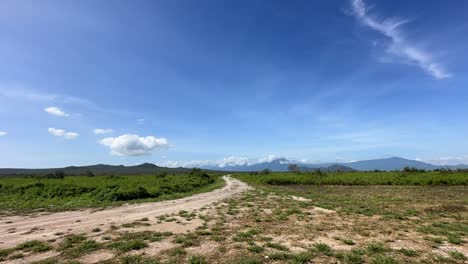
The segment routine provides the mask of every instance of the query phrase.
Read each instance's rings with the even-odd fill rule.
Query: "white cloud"
[[[468,155],[464,156],[451,156],[441,157],[430,159],[420,160],[422,161],[433,164],[438,165],[443,165],[441,166],[447,165],[451,165],[468,164]]]
[[[168,142],[166,138],[157,138],[152,136],[142,137],[137,135],[129,134],[125,134],[117,137],[110,137],[102,139],[99,143],[110,148],[112,155],[123,156],[137,156],[150,154],[153,150],[168,147]]]
[[[179,167],[190,168],[204,166],[214,166],[218,165],[213,161],[207,160],[202,160],[182,161],[177,161],[169,160],[167,161],[161,162],[156,165],[160,166],[174,168]]]
[[[113,133],[113,129],[104,129],[98,128],[93,130],[94,134],[98,134],[96,135],[102,134],[106,134]]]
[[[408,20],[404,19],[389,18],[380,20],[368,14],[369,9],[362,0],[351,0],[353,15],[364,25],[384,35],[390,39],[390,44],[386,51],[388,53],[404,60],[404,62],[418,66],[436,79],[450,78],[452,75],[448,72],[439,64],[433,61],[430,55],[414,46],[414,45],[404,38],[399,30],[400,26],[408,22]]]
[[[0,136],[6,136],[8,133],[4,131],[0,131]]]
[[[74,139],[79,136],[79,134],[75,132],[70,132],[63,129],[52,128],[48,128],[48,132],[53,135],[56,136],[60,137],[64,137],[66,139]]]
[[[249,160],[247,157],[243,157],[229,156],[231,157],[226,157],[221,160],[215,163],[220,167],[237,166],[249,164]]]
[[[65,117],[70,115],[66,113],[59,108],[57,107],[55,107],[51,106],[53,107],[48,107],[44,109],[44,111],[52,115],[60,116]]]
[[[79,136],[79,134],[75,132],[66,132],[64,136],[66,139],[73,139]]]
[[[257,163],[270,162],[274,161],[275,160],[283,158],[283,157],[278,156],[273,154],[270,154],[265,157],[259,158]]]
[[[258,158],[250,158],[243,156],[230,156],[217,160],[202,160],[180,161],[174,161],[170,160],[159,163],[158,165],[168,167],[181,167],[190,168],[203,166],[207,166],[223,168],[226,167],[235,166],[252,165],[265,162],[271,162],[275,160],[283,158],[279,156],[270,154],[264,157]]]

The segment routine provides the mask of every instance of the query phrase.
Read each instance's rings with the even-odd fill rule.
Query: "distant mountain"
[[[149,163],[145,163],[138,165],[134,166],[112,165],[106,165],[102,164],[87,166],[72,166],[61,168],[33,169],[20,169],[10,168],[0,169],[0,175],[42,175],[50,173],[53,173],[58,170],[63,171],[67,175],[86,175],[89,171],[96,175],[125,175],[146,174],[150,174],[157,173],[162,171],[166,171],[169,173],[184,173],[191,170],[187,168],[172,168],[160,167],[156,165]]]
[[[290,163],[287,159],[283,158],[279,158],[269,162],[265,162],[253,164],[248,164],[246,163],[242,165],[228,166],[222,166],[224,167],[216,166],[202,166],[202,168],[207,169],[217,170],[230,171],[240,171],[238,172],[247,171],[260,171],[266,169],[268,169],[272,171],[287,171],[288,166]]]
[[[298,165],[301,171],[313,171],[319,169],[323,171],[332,172],[340,171],[345,172],[353,171],[392,170],[401,170],[407,166],[419,169],[432,170],[441,168],[456,169],[468,169],[468,165],[463,164],[447,166],[435,165],[415,160],[411,160],[398,157],[391,158],[367,160],[345,163],[320,163],[316,164],[296,162],[283,158],[276,159],[269,162],[264,162],[253,164],[247,164],[232,166],[201,166],[203,169],[215,171],[228,171],[233,172],[260,171],[266,169],[278,172],[287,172],[289,164],[294,164]],[[191,168],[172,168],[160,167],[154,164],[149,163],[145,163],[134,166],[110,165],[101,164],[88,166],[72,166],[61,168],[35,169],[24,169],[10,168],[0,169],[0,176],[13,175],[44,175],[49,173],[53,173],[58,170],[64,171],[66,175],[87,175],[88,171],[96,175],[124,175],[147,174],[154,174],[163,171],[170,173],[187,173]]]
[[[357,171],[357,170],[350,167],[338,164],[336,164],[326,167],[326,171],[331,172],[346,172]]]
[[[435,169],[440,168],[440,166],[434,165],[427,163],[415,160],[410,160],[398,157],[390,157],[392,158],[379,159],[359,161],[348,163],[345,165],[352,168],[363,171],[376,170],[400,170],[407,166],[410,167],[414,167],[420,169],[431,170]]]
[[[266,169],[277,172],[284,172],[288,171],[288,166],[292,164],[298,165],[301,171],[314,171],[319,169],[323,171],[327,171],[331,172],[342,171],[344,172],[349,171],[355,171],[355,169],[339,164],[331,164],[328,166],[316,166],[308,164],[300,163],[296,163],[284,158],[279,158],[269,162],[265,162],[253,164],[247,164],[231,166],[225,166],[221,167],[217,166],[202,166],[202,168],[216,170],[245,172],[246,171],[260,171]]]
[[[309,171],[319,169],[323,171],[362,171],[383,170],[387,171],[396,170],[401,170],[406,166],[420,169],[431,170],[443,168],[454,169],[468,169],[468,165],[461,164],[459,165],[448,165],[450,166],[435,165],[415,160],[411,160],[398,157],[391,157],[391,158],[367,160],[345,163],[316,163],[318,164],[296,162],[283,158],[274,160],[270,162],[265,162],[254,164],[247,164],[232,166],[226,166],[222,167],[216,166],[204,167],[202,168],[230,171],[258,171],[266,169],[273,171],[283,172],[288,171],[288,165],[293,164],[297,164],[302,171]]]

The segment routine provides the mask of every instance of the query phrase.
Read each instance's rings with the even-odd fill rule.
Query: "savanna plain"
[[[271,263],[366,263],[382,264],[403,263],[467,263],[468,249],[468,172],[443,170],[435,171],[355,172],[303,172],[273,173],[266,171],[255,173],[235,173],[228,176],[194,169],[190,173],[116,176],[106,175],[39,177],[0,177],[0,263],[219,263],[242,264]]]

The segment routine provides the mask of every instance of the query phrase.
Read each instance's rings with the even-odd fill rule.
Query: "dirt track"
[[[119,225],[127,223],[147,217],[152,218],[162,215],[174,213],[184,210],[188,211],[200,208],[242,192],[250,188],[247,184],[239,181],[228,176],[223,176],[227,184],[222,188],[206,193],[197,194],[190,197],[167,201],[125,205],[99,211],[89,209],[77,211],[70,211],[48,214],[40,214],[25,216],[17,216],[5,217],[0,220],[0,248],[8,248],[13,247],[20,243],[31,240],[45,240],[57,238],[57,233],[69,234],[72,233],[89,233],[95,228],[107,229],[112,225]]]

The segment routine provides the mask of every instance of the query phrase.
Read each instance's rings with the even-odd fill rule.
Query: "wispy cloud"
[[[6,136],[8,133],[4,131],[0,131],[0,136]]]
[[[386,51],[386,52],[401,59],[405,62],[414,65],[416,65],[429,74],[438,80],[452,77],[452,74],[446,71],[443,66],[433,60],[430,54],[414,46],[411,42],[404,38],[399,28],[409,20],[405,19],[391,18],[379,19],[369,14],[369,9],[363,1],[364,0],[351,0],[352,10],[353,15],[364,25],[386,36],[391,41]]]
[[[79,136],[79,134],[75,132],[70,132],[63,129],[52,128],[48,128],[48,132],[53,135],[59,137],[63,137],[66,139],[74,139]]]
[[[15,99],[28,101],[36,103],[60,104],[61,105],[73,105],[88,109],[88,110],[105,113],[132,116],[142,115],[138,113],[119,108],[105,108],[100,106],[96,103],[88,99],[80,97],[62,94],[58,94],[48,93],[37,90],[26,88],[22,86],[14,85],[10,85],[0,84],[0,97],[3,97]]]
[[[70,115],[66,113],[59,108],[57,107],[48,107],[44,109],[44,111],[52,115],[60,116],[65,117],[69,116]]]
[[[468,155],[463,155],[465,156],[450,156],[433,158],[425,159],[415,159],[418,160],[426,162],[433,164],[445,166],[446,165],[451,165],[468,164]]]
[[[98,134],[96,135],[102,134],[106,134],[113,133],[113,129],[106,129],[98,128],[93,130],[94,134]]]

